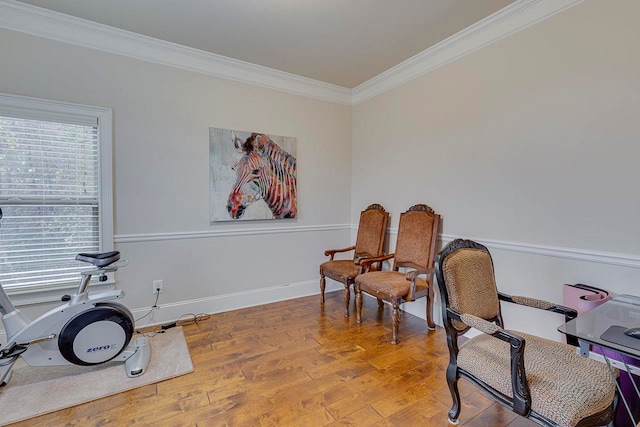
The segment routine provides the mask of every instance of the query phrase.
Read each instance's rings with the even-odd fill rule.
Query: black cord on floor
[[[172,322],[162,325],[159,330],[154,330],[146,333],[136,329],[136,332],[141,334],[146,337],[152,337],[160,333],[164,333],[168,329],[178,326],[182,326],[194,324],[197,324],[201,321],[209,319],[211,315],[204,313],[195,314],[193,313],[182,314],[175,322]],[[158,292],[154,303],[149,311],[143,316],[134,320],[136,322],[149,316],[153,313],[153,311],[159,308],[158,303],[160,293]]]
[[[187,325],[196,324],[203,320],[206,320],[210,318],[210,315],[203,313],[196,314],[192,313],[187,313],[189,314],[184,314],[179,317],[177,321],[166,324],[161,326],[162,331],[178,326],[183,326]]]
[[[183,314],[176,322],[178,326],[182,326],[186,325],[195,324],[199,323],[201,321],[206,320],[210,318],[210,314],[201,313],[197,314],[189,313],[187,314]],[[187,316],[189,316],[190,317],[186,319],[182,319]]]

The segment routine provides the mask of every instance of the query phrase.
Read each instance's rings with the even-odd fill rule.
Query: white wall
[[[114,127],[114,196],[116,247],[131,264],[118,272],[118,286],[128,294],[124,302],[139,315],[153,303],[152,280],[164,279],[164,289],[160,299],[161,309],[151,321],[163,321],[193,310],[211,312],[318,292],[318,264],[324,260],[323,249],[350,244],[350,191],[351,167],[351,107],[284,93],[26,35],[0,29],[0,92],[113,108]],[[209,223],[209,126],[293,136],[297,138],[299,216],[298,220]],[[29,307],[30,314],[42,312],[43,307]]]
[[[426,203],[443,215],[444,241],[457,236],[508,245],[491,245],[500,290],[562,302],[562,283],[591,283],[616,292],[640,294],[640,228],[637,221],[640,208],[638,193],[640,148],[640,58],[636,53],[640,32],[635,19],[640,13],[640,2],[594,0],[583,3],[549,19],[354,107],[353,116],[353,150],[352,219],[373,196],[392,212],[391,227],[397,227],[399,213],[416,203]],[[532,330],[553,337],[560,318],[552,316],[547,324],[532,323],[529,311],[521,317],[507,315],[507,326]],[[596,252],[600,261],[617,261],[612,252],[632,260],[633,268],[557,257],[566,249],[571,259]],[[534,255],[541,250],[552,255]]]
[[[357,222],[359,212],[371,202],[381,202],[391,213],[391,250],[399,214],[415,203],[427,203],[443,215],[443,241],[464,236],[486,242],[493,253],[500,290],[560,301],[562,283],[593,283],[619,293],[640,293],[640,229],[634,221],[640,209],[636,186],[640,176],[638,168],[640,59],[636,53],[640,32],[634,21],[640,10],[640,3],[633,0],[590,0],[379,96],[350,107],[225,80],[0,29],[0,92],[109,107],[114,111],[114,170],[116,246],[131,263],[119,272],[118,285],[127,292],[126,303],[140,314],[152,303],[151,281],[166,280],[155,321],[174,318],[187,311],[218,311],[317,291],[317,268],[325,248],[344,246],[354,235],[346,224]],[[260,131],[298,137],[300,218],[294,222],[208,223],[208,130],[210,126]],[[559,319],[539,320],[507,311],[507,325],[554,337]],[[416,303],[412,311],[424,316],[424,306]]]

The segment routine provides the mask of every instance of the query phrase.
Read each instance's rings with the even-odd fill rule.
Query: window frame
[[[9,94],[0,92],[0,115],[11,116],[39,120],[50,120],[74,123],[80,120],[81,122],[96,121],[98,133],[98,198],[99,244],[100,252],[112,251],[114,247],[113,170],[112,109],[108,108]],[[7,291],[15,305],[34,304],[59,300],[61,290],[71,290],[77,288],[76,282],[52,287],[51,289],[29,290],[12,289]],[[115,282],[114,273],[110,273],[106,282],[100,282],[98,286],[102,288],[112,288]],[[87,265],[88,269],[92,266]]]

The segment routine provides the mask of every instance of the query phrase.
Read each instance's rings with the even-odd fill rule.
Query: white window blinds
[[[78,280],[78,272],[88,266],[73,259],[79,252],[100,252],[100,186],[99,131],[97,120],[75,120],[71,117],[66,121],[64,116],[35,119],[22,114],[18,117],[13,117],[0,110],[0,207],[4,213],[0,223],[0,282],[6,290],[18,289],[24,291],[32,291],[67,285]]]

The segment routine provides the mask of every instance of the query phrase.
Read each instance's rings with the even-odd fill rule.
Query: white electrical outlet
[[[154,280],[153,283],[153,294],[162,293],[163,291],[163,280]]]

